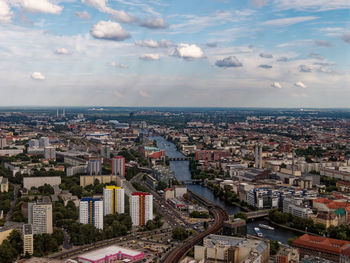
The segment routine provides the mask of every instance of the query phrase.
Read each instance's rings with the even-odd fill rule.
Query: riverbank
[[[276,226],[280,228],[284,228],[284,229],[288,230],[302,234],[308,234],[316,236],[318,236],[322,237],[323,236],[313,233],[309,232],[294,228],[284,225],[276,223],[269,218],[267,217],[263,218],[268,221],[268,222],[274,226]]]

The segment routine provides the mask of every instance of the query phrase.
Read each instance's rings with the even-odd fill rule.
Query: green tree
[[[240,218],[246,221],[248,218],[247,214],[245,212],[241,212],[241,211],[237,213],[233,216],[236,218]]]

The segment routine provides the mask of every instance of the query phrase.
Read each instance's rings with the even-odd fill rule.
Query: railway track
[[[118,237],[106,240],[102,240],[91,244],[81,246],[65,251],[54,254],[49,256],[48,258],[53,259],[64,259],[77,256],[78,255],[88,251],[92,250],[109,245],[113,245],[117,242],[129,240],[133,240],[137,239],[141,240],[143,235],[144,237],[147,236],[154,234],[154,231],[148,231],[144,232],[139,232],[142,233],[138,236],[126,236]],[[170,228],[166,229],[163,229],[164,233],[171,232]]]
[[[221,207],[215,206],[209,209],[210,213],[213,215],[214,219],[214,223],[205,231],[187,240],[179,246],[177,247],[168,254],[165,257],[162,261],[162,263],[175,263],[179,262],[189,249],[200,242],[205,236],[215,233],[219,231],[223,225],[223,221],[228,220],[228,215]]]

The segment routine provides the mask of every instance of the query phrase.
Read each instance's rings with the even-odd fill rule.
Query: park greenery
[[[188,238],[191,234],[191,232],[186,230],[186,229],[179,227],[177,227],[172,230],[172,238],[179,241],[182,241]]]
[[[0,263],[7,263],[12,262],[16,259],[18,255],[22,254],[23,248],[23,242],[20,231],[14,230],[13,230],[8,237],[4,240],[0,246]]]
[[[326,187],[326,192],[338,191],[337,190],[336,184],[337,180],[336,178],[333,178],[325,176],[321,176],[320,179],[321,184],[325,185]]]
[[[285,225],[292,228],[298,229],[303,231],[307,231],[318,235],[322,235],[325,233],[326,229],[325,225],[320,223],[314,223],[312,219],[293,216],[292,214],[281,212],[276,209],[269,211],[269,219],[274,222],[280,224]]]
[[[47,255],[51,253],[59,251],[59,247],[63,244],[64,237],[63,232],[61,229],[54,229],[53,233],[51,234],[46,234],[48,233],[42,234],[38,234],[34,235],[34,256],[38,257],[42,257]]]
[[[270,245],[270,255],[276,255],[280,248],[280,243],[279,245],[278,241],[272,240],[269,241]]]
[[[209,213],[207,212],[194,211],[189,214],[191,218],[209,218]]]
[[[248,218],[247,213],[240,211],[241,212],[237,212],[234,216],[234,218],[239,218],[245,220],[246,222]]]

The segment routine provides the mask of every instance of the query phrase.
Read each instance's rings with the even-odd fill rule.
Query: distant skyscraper
[[[99,199],[91,198],[82,198],[79,203],[79,222],[83,224],[91,224],[95,226],[97,228],[102,230],[103,228],[103,201]]]
[[[44,148],[49,146],[49,138],[47,137],[41,137],[39,140],[39,147]]]
[[[146,225],[147,221],[153,219],[153,196],[148,193],[134,192],[131,197],[130,208],[130,213],[132,220],[134,226],[142,226]]]
[[[30,254],[28,255],[32,255],[34,253],[34,249],[33,245],[34,241],[33,236],[33,232],[32,225],[30,224],[25,224],[24,223],[22,233],[23,231],[23,255]]]
[[[112,164],[111,162],[112,171],[112,175],[118,175],[122,177],[125,177],[125,158],[122,156],[117,156],[113,158],[112,159]]]
[[[33,234],[42,234],[46,233],[50,234],[53,233],[52,218],[52,205],[50,201],[46,200],[39,200],[35,203],[28,203],[28,223],[33,225]]]
[[[104,215],[120,213],[124,213],[125,211],[125,201],[124,199],[125,195],[125,191],[123,188],[115,186],[107,186],[103,189],[104,205]]]
[[[44,150],[44,158],[50,160],[55,160],[56,158],[56,151],[54,147],[48,146],[50,147],[45,147]]]

